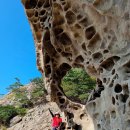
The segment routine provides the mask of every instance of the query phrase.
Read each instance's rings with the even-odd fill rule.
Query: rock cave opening
[[[87,100],[89,95],[92,91],[94,88],[95,90],[96,83],[96,79],[94,77],[90,77],[86,72],[84,69],[80,68],[73,68],[69,70],[67,74],[66,74],[62,80],[61,85],[66,96],[71,100],[75,102],[82,103],[80,104],[85,104]]]

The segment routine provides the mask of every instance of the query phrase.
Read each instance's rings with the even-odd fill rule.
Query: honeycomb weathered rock
[[[130,85],[130,26],[130,0],[61,0],[22,0],[22,2],[25,7],[26,13],[32,29],[35,41],[36,46],[37,60],[37,65],[42,74],[45,74],[46,80],[46,88],[50,94],[51,100],[55,101],[59,105],[60,109],[64,111],[68,117],[71,113],[71,118],[68,118],[68,122],[72,117],[74,122],[82,126],[82,130],[130,130],[130,99],[129,95]],[[71,101],[66,97],[60,85],[62,79],[65,75],[72,67],[81,67],[85,69],[90,75],[94,75],[97,79],[97,89],[103,88],[100,92],[100,96],[96,97],[92,93],[89,99],[85,106]]]

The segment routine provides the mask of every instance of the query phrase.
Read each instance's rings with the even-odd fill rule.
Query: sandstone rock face
[[[45,77],[46,88],[50,96],[51,100],[56,102],[61,110],[65,113],[68,123],[72,120],[77,124],[80,125],[82,130],[130,130],[130,99],[129,95],[130,87],[130,18],[130,0],[22,0],[28,19],[30,23],[35,41],[37,58],[37,64],[38,68]],[[97,79],[97,90],[100,90],[100,97],[96,98],[92,93],[89,99],[85,106],[71,101],[66,97],[60,85],[62,79],[65,75],[72,67],[81,67],[85,69],[87,73],[96,77]],[[72,122],[69,124],[73,124]]]
[[[18,116],[15,116],[14,118],[10,120],[10,125],[11,127],[18,123],[22,121],[22,117]]]

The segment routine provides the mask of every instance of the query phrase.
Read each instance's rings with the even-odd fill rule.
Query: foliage
[[[27,89],[27,87],[23,86],[24,85],[20,82],[19,78],[15,78],[16,82],[10,85],[7,89],[12,92],[13,92],[13,94],[15,97],[15,101],[17,102],[17,106],[20,107],[26,108],[33,107],[34,103],[35,105],[36,103],[40,98],[40,100],[44,99],[45,100],[46,91],[44,85],[43,78],[36,77],[36,78],[30,80],[32,85],[33,85],[32,90],[30,93]]]
[[[19,115],[24,116],[26,113],[26,109],[24,108],[15,108],[14,106],[8,105],[6,106],[0,106],[0,124],[4,124],[2,125],[8,126],[10,122],[11,119],[17,115]]]
[[[0,125],[2,124],[8,126],[10,121],[13,117],[17,115],[24,116],[26,114],[27,108],[32,107],[33,107],[34,103],[38,101],[36,100],[42,99],[40,98],[45,98],[46,91],[45,90],[43,80],[42,78],[35,78],[31,80],[31,82],[34,86],[34,87],[31,92],[31,93],[28,92],[27,87],[23,86],[23,85],[18,78],[14,78],[16,79],[16,82],[10,85],[7,89],[12,92],[11,96],[11,98],[13,94],[15,99],[14,101],[16,102],[15,106],[9,106],[11,105],[4,106],[0,106]],[[30,93],[30,97],[29,95]]]
[[[33,79],[32,78],[31,83],[32,83],[36,86],[35,87],[32,92],[31,95],[31,99],[35,102],[40,99],[45,99],[45,96],[47,93],[44,86],[43,78],[40,78],[38,77]]]
[[[37,77],[35,78],[30,80],[32,84],[33,82],[37,87],[46,89],[44,87],[44,85],[43,78],[41,77]]]
[[[74,68],[69,71],[63,79],[62,82],[61,86],[62,86],[65,93],[68,97],[75,101],[82,102],[80,103],[85,103],[90,92],[95,86],[96,83],[94,78],[90,77],[83,69],[78,68]],[[42,99],[43,100],[44,100],[47,93],[45,89],[44,82],[43,83],[43,78],[36,77],[36,78],[30,80],[34,87],[30,94],[28,93],[27,88],[23,86],[23,85],[18,78],[14,78],[16,79],[16,82],[11,85],[10,85],[8,89],[12,91],[15,95],[15,100],[20,103],[19,104],[20,107],[28,108],[33,106],[38,101]]]
[[[11,119],[18,114],[15,108],[16,107],[11,106],[7,105],[9,106],[0,106],[0,123],[6,125],[8,125],[10,120]]]
[[[83,69],[77,68],[73,68],[75,69],[71,69],[66,75],[63,79],[62,82],[62,86],[65,93],[68,97],[75,101],[82,102],[80,103],[85,103],[86,100],[88,96],[90,91],[94,88],[96,83],[94,78],[90,77]]]
[[[23,88],[18,88],[20,89],[15,90],[14,95],[15,93],[15,101],[17,101],[18,102],[20,107],[28,108],[33,106],[33,104],[31,100],[28,96],[28,93],[25,87],[21,87]]]
[[[18,91],[16,90],[23,86],[23,84],[21,83],[19,78],[15,78],[16,82],[15,80],[15,83],[11,84],[7,89],[10,91],[14,91],[12,92],[16,91]]]
[[[22,108],[18,107],[20,108],[16,108],[17,114],[21,116],[23,116],[27,113],[27,109],[26,108]]]

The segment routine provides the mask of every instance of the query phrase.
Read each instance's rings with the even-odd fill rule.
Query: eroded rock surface
[[[130,0],[58,0],[22,0],[28,19],[30,23],[35,41],[37,58],[37,64],[38,68],[45,77],[46,89],[47,89],[52,101],[56,102],[60,108],[66,115],[68,121],[73,120],[77,124],[82,126],[82,130],[130,130],[130,99],[129,95],[130,87],[130,28]],[[81,104],[70,101],[65,95],[60,85],[62,79],[65,75],[72,67],[81,67],[85,69],[87,73],[96,77],[97,79],[97,90],[99,90],[100,96],[97,97],[92,93],[88,101],[85,106]]]

